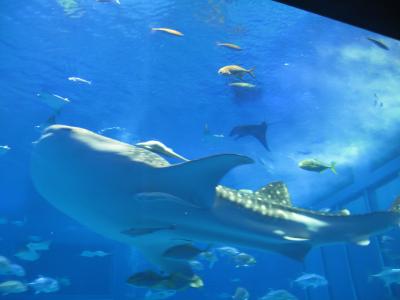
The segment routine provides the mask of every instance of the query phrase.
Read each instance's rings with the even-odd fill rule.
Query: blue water
[[[8,220],[8,224],[0,224],[0,254],[23,266],[28,274],[21,281],[30,282],[40,274],[56,278],[67,277],[72,282],[55,293],[33,295],[32,291],[3,297],[12,299],[144,299],[145,291],[125,284],[127,277],[148,265],[144,258],[134,249],[96,234],[54,208],[37,193],[31,182],[29,165],[32,143],[41,135],[38,127],[54,114],[53,109],[41,102],[38,93],[57,94],[70,100],[57,117],[57,123],[83,127],[129,143],[157,139],[187,158],[193,159],[219,153],[236,153],[253,157],[255,164],[237,168],[224,177],[222,183],[231,187],[256,190],[270,181],[282,180],[287,184],[294,204],[307,208],[326,208],[324,200],[329,198],[329,207],[335,209],[353,206],[352,213],[386,209],[400,192],[399,165],[389,159],[400,155],[400,45],[397,41],[347,25],[268,1],[211,0],[207,1],[137,0],[121,0],[121,4],[81,0],[34,0],[30,1],[2,1],[0,15],[0,143],[12,148],[0,158],[0,216]],[[229,259],[220,258],[213,268],[200,271],[206,287],[179,292],[169,299],[219,299],[221,293],[233,294],[238,285],[250,291],[250,300],[262,297],[271,289],[286,289],[301,299],[392,299],[400,296],[399,286],[395,284],[387,288],[378,280],[368,281],[368,275],[379,273],[385,267],[399,268],[399,258],[390,260],[382,256],[382,243],[374,238],[370,246],[362,248],[351,245],[337,245],[314,249],[302,264],[278,255],[247,249],[239,249],[256,257],[256,266],[236,269]],[[362,193],[359,199],[335,199],[335,192],[351,184],[368,185],[371,170],[381,165],[393,168],[388,179],[384,175],[372,197]],[[248,90],[228,86],[233,80],[217,74],[218,68],[234,63],[249,68],[255,67],[255,78],[244,78],[256,88]],[[270,153],[251,136],[236,140],[229,137],[230,130],[237,125],[260,124],[263,120],[270,124],[267,134]],[[34,262],[20,260],[13,255],[27,242],[30,234],[52,241],[50,249]],[[325,275],[329,285],[312,290],[303,290],[290,283],[304,272]],[[331,172],[315,173],[297,168],[298,161],[312,157],[328,163],[336,161],[338,176]],[[101,250],[112,254],[102,258],[85,259],[78,254],[87,249]],[[174,28],[184,33],[183,38],[150,30],[154,27]],[[238,51],[216,46],[217,41],[239,44],[244,50]],[[372,37],[383,41],[391,50],[385,51],[365,38]],[[212,133],[225,137],[206,138],[203,133],[206,123]],[[71,75],[90,80],[91,85],[68,80]],[[22,227],[10,222],[22,220]],[[0,275],[1,281],[12,278]],[[399,237],[395,230],[391,236]]]

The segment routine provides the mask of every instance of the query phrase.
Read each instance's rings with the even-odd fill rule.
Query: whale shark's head
[[[168,164],[165,160],[150,152],[97,134],[85,129],[62,125],[53,125],[45,129],[41,137],[34,145],[31,163],[31,172],[34,185],[43,197],[55,206],[72,217],[84,223],[89,224],[94,220],[105,220],[111,222],[118,218],[121,209],[129,209],[128,197],[133,195],[143,181],[140,175],[144,169],[148,168],[153,164],[160,166],[167,166]],[[138,159],[142,163],[135,163]]]

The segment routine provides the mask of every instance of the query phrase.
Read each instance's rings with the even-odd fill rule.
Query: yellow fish
[[[167,28],[152,28],[152,31],[160,31],[168,33],[172,35],[179,36],[183,36],[184,34],[176,30]]]
[[[243,67],[236,65],[230,65],[222,67],[218,70],[218,74],[228,76],[234,76],[240,79],[246,74],[248,74],[255,78],[255,76],[253,72],[255,68],[248,69],[244,69]]]
[[[241,50],[243,49],[239,46],[231,43],[222,43],[218,42],[217,45],[218,46],[224,47],[236,50]]]

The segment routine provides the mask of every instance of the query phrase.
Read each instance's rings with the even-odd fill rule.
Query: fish
[[[11,263],[6,257],[2,256],[0,256],[0,275],[12,275],[22,277],[26,275],[25,269],[21,266],[20,265]]]
[[[325,163],[316,159],[306,159],[299,162],[298,166],[302,169],[309,171],[315,172],[319,172],[320,173],[328,169],[330,169],[334,174],[338,174],[335,168],[336,167],[336,163],[335,162],[331,162],[330,164]]]
[[[183,161],[189,161],[189,160],[178,154],[173,151],[173,150],[162,143],[158,141],[153,140],[149,140],[151,141],[137,143],[135,144],[137,147],[141,147],[158,154],[161,154],[170,157],[182,160]]]
[[[22,260],[29,261],[35,261],[39,259],[40,258],[40,254],[37,252],[26,247],[24,247],[18,251],[18,252],[13,255]]]
[[[109,253],[100,250],[94,251],[85,250],[81,252],[80,256],[92,258],[93,257],[102,257],[110,255]]]
[[[230,83],[229,86],[241,88],[252,89],[256,87],[256,85],[244,82],[233,82],[235,83]]]
[[[90,81],[82,78],[76,77],[68,77],[68,80],[75,82],[89,84],[87,85],[91,85],[93,83]],[[98,2],[100,1],[98,0],[97,0]]]
[[[240,66],[236,65],[228,65],[223,67],[222,67],[218,70],[218,74],[226,76],[233,76],[238,78],[242,80],[242,79],[244,76],[244,75],[248,74],[252,77],[255,78],[254,72],[255,68],[246,69]]]
[[[327,285],[328,281],[322,276],[317,274],[309,273],[304,273],[296,279],[291,283],[298,286],[302,288],[303,289],[311,288],[315,288]]]
[[[208,251],[204,251],[199,254],[199,257],[207,261],[208,263],[208,268],[213,268],[213,267],[218,260],[218,259],[214,252],[212,251],[206,250]]]
[[[298,300],[298,298],[286,290],[280,289],[278,290],[270,290],[267,294],[262,297],[259,298],[259,300]]]
[[[233,247],[228,246],[224,246],[222,247],[216,248],[216,251],[220,253],[223,256],[235,256],[239,254],[240,252],[239,250]]]
[[[31,242],[26,245],[30,250],[39,251],[45,251],[49,250],[49,249],[51,243],[51,241],[42,241],[38,242]]]
[[[10,281],[5,281],[0,283],[0,292],[2,296],[5,296],[11,294],[17,294],[22,293],[27,291],[27,288],[25,284],[19,281],[13,280],[8,280]]]
[[[97,2],[104,3],[109,3],[113,2],[119,5],[121,4],[119,0],[96,0]]]
[[[212,132],[209,128],[208,124],[206,123],[204,126],[203,133],[203,137],[202,141],[205,142],[211,141],[210,142],[216,141],[222,138],[224,138],[224,135],[222,134],[216,134],[212,133]]]
[[[131,228],[123,231],[121,232],[125,234],[134,237],[134,236],[147,235],[153,233],[155,233],[162,230],[174,230],[175,228],[172,224],[171,226],[163,227],[144,228]]]
[[[396,240],[391,236],[387,235],[382,235],[380,239],[382,243],[390,243]]]
[[[224,47],[235,50],[239,50],[239,51],[243,49],[239,46],[235,44],[231,43],[225,43],[217,42],[217,46]]]
[[[2,256],[0,256],[0,275],[6,275],[10,271],[10,267],[11,263],[6,257]]]
[[[233,300],[248,300],[250,298],[250,294],[249,293],[245,288],[241,287],[237,287],[233,296],[232,297]]]
[[[189,260],[189,263],[192,269],[197,271],[201,271],[204,270],[204,266],[203,265],[200,261],[196,260]]]
[[[399,284],[400,282],[400,269],[398,268],[385,268],[384,270],[379,273],[371,275],[370,275],[369,279],[377,278],[378,279],[384,282],[385,286],[389,286],[394,283]]]
[[[191,244],[181,244],[183,245],[178,245],[170,248],[166,250],[163,254],[164,257],[173,259],[190,260],[194,259],[204,251],[196,247]]]
[[[258,140],[264,147],[267,151],[270,151],[269,147],[267,143],[266,135],[268,126],[266,122],[261,122],[260,124],[254,125],[242,125],[234,127],[231,131],[229,135],[229,136],[233,137],[237,139],[247,136],[251,136]]]
[[[185,35],[181,32],[173,29],[167,28],[153,28],[150,30],[155,31],[159,31],[167,33],[172,35],[179,36],[183,36]]]
[[[76,18],[80,17],[84,14],[84,10],[81,8],[76,0],[57,0],[58,4],[63,8],[65,14],[70,17]]]
[[[128,283],[137,287],[142,287],[149,288],[157,290],[180,290],[185,289],[189,287],[198,288],[202,287],[203,285],[201,278],[196,275],[187,276],[184,274],[178,273],[165,275],[157,273],[150,270],[139,272],[134,274],[127,279],[127,283]]]
[[[0,148],[0,156],[4,155],[5,154],[11,150],[11,148],[7,145],[1,145]]]
[[[235,265],[236,268],[244,267],[248,267],[253,265],[256,264],[256,259],[252,256],[246,253],[240,253],[236,255],[233,258]]]
[[[365,38],[374,44],[378,47],[382,49],[387,50],[387,51],[390,50],[388,46],[384,43],[381,41],[371,37],[369,37]]]
[[[47,93],[43,92],[44,93],[37,93],[37,96],[40,100],[42,102],[51,108],[58,112],[64,105],[71,103],[71,102],[68,98],[60,96],[56,94]]]
[[[255,191],[245,192],[218,184],[227,172],[235,167],[255,163],[250,157],[234,154],[219,154],[172,165],[160,156],[148,150],[101,136],[87,129],[63,125],[53,125],[44,130],[40,138],[33,144],[31,156],[31,176],[34,188],[44,199],[64,213],[99,234],[134,247],[142,253],[147,260],[159,270],[182,281],[174,286],[200,286],[200,280],[193,281],[195,274],[187,260],[175,260],[162,256],[168,249],[187,244],[186,240],[198,243],[232,245],[274,252],[301,262],[313,247],[347,242],[365,246],[370,236],[380,234],[400,224],[400,197],[396,199],[388,210],[346,216],[334,213],[326,213],[294,206],[287,188],[283,182],[268,184]],[[175,226],[175,230],[163,230],[145,235],[132,237],[122,232],[128,228],[168,227]]]
[[[304,155],[308,155],[312,154],[312,151],[308,150],[300,150],[295,152],[297,153],[295,154]]]
[[[153,271],[149,270],[150,271],[145,271],[136,273],[131,276],[127,279],[127,283],[134,285],[138,287],[155,288],[163,283],[165,285],[164,281],[168,281],[169,277],[164,275],[162,275]]]
[[[24,219],[20,220],[18,220],[10,221],[10,224],[20,227],[24,226],[26,224],[27,220],[25,217]]]
[[[24,277],[26,275],[26,271],[25,270],[21,265],[15,264],[11,264],[10,267],[10,274],[13,275],[20,277]]]
[[[35,293],[35,294],[44,293],[51,293],[59,291],[60,287],[60,286],[57,280],[53,278],[49,277],[45,277],[40,275],[39,277],[27,285],[34,289]]]

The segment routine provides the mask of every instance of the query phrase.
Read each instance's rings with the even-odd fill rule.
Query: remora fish
[[[385,50],[389,50],[389,47],[381,41],[374,38],[368,37],[367,36],[367,40],[371,41],[373,43],[378,47]]]
[[[153,140],[149,140],[151,141],[137,143],[135,146],[142,147],[155,153],[160,154],[179,159],[184,161],[188,161],[189,160],[180,155],[174,152],[173,150],[162,143],[158,141]]]
[[[239,51],[243,49],[239,46],[235,44],[231,43],[225,43],[217,42],[217,46],[229,48],[235,50],[239,50]]]
[[[256,85],[251,84],[244,82],[233,82],[235,83],[230,83],[229,86],[235,87],[248,89],[252,89],[256,87]]]
[[[167,33],[173,35],[177,36],[181,36],[185,35],[183,33],[173,29],[167,28],[153,28],[150,30],[155,31],[159,31]]]
[[[98,232],[115,240],[135,246],[154,264],[165,272],[191,278],[195,277],[188,261],[163,258],[164,252],[175,246],[185,244],[189,241],[213,244],[222,243],[276,252],[301,261],[313,246],[344,242],[354,242],[360,245],[367,245],[369,236],[380,233],[399,224],[400,220],[400,197],[396,200],[389,210],[357,215],[344,215],[301,209],[292,205],[288,191],[282,182],[271,183],[255,192],[245,192],[218,185],[222,177],[234,167],[253,162],[249,157],[230,154],[215,155],[174,165],[170,164],[161,157],[150,151],[101,136],[85,129],[61,125],[54,125],[47,128],[34,146],[31,165],[33,183],[41,195],[61,211]],[[148,234],[131,236],[124,233],[135,228],[163,228],[158,232],[152,231]]]
[[[68,80],[75,82],[88,84],[89,85],[93,84],[92,83],[91,81],[81,78],[72,76],[73,77],[68,77]]]

